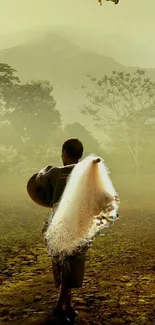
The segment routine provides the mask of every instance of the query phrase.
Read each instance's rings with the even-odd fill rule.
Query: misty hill
[[[79,46],[73,43],[66,38],[55,33],[48,34],[48,35],[39,41],[32,42],[4,50],[0,51],[0,61],[10,63],[19,73],[20,78],[24,80],[29,80],[33,78],[38,79],[48,79],[55,83],[55,81],[58,85],[69,84],[77,84],[81,85],[84,76],[85,79],[86,74],[91,73],[96,75],[101,73],[106,74],[116,69],[120,70],[124,69],[123,65],[119,64],[112,59],[83,49]]]
[[[80,88],[82,84],[87,84],[89,81],[86,75],[90,74],[97,77],[103,76],[105,74],[110,74],[113,70],[120,71],[128,71],[132,72],[136,69],[126,67],[116,62],[116,61],[109,57],[92,52],[81,47],[70,40],[59,33],[54,32],[52,33],[48,33],[44,38],[42,37],[38,40],[0,51],[0,62],[5,62],[10,64],[17,70],[19,78],[23,81],[28,81],[34,79],[45,79],[50,81],[54,87],[54,95],[57,102],[57,107],[60,111],[65,122],[72,121],[78,121],[84,124],[90,122],[87,120],[79,113],[78,106],[82,107],[85,101],[85,95]],[[155,78],[155,70],[147,69],[147,75]]]

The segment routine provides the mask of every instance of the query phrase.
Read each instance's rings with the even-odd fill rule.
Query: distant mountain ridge
[[[54,96],[57,102],[57,107],[61,112],[64,123],[77,121],[85,125],[89,123],[89,129],[94,127],[90,123],[87,118],[83,117],[79,111],[79,106],[82,107],[85,101],[85,96],[82,91],[81,86],[88,83],[89,81],[86,75],[89,74],[96,77],[100,77],[106,74],[111,74],[112,70],[134,72],[137,68],[128,67],[116,62],[114,59],[86,50],[72,42],[66,37],[55,32],[51,32],[39,40],[28,42],[24,44],[0,51],[0,62],[9,63],[12,67],[16,69],[19,77],[23,82],[33,80],[49,80],[54,87]],[[147,75],[155,80],[155,69],[146,69]]]
[[[71,43],[68,39],[54,33],[48,34],[45,38],[35,42],[31,42],[0,51],[0,61],[6,62],[12,65],[17,70],[19,75],[21,79],[25,80],[29,80],[33,78],[38,79],[48,79],[53,81],[72,83],[72,77],[76,82],[80,77],[80,82],[82,81],[81,77],[85,76],[89,73],[94,74],[94,70],[97,73],[101,72],[101,68],[103,67],[103,74],[108,73],[115,69],[120,70],[125,69],[124,66],[116,62],[111,58],[88,51],[84,50],[79,46]]]

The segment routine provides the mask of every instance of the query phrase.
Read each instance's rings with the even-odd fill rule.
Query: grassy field
[[[114,324],[151,325],[155,324],[155,226],[154,201],[153,195],[148,195],[149,188],[143,184],[135,188],[136,183],[133,187],[129,186],[124,193],[122,182],[119,188],[121,200],[120,219],[110,228],[106,230],[96,237],[87,255],[85,278],[82,289],[73,290],[73,302],[75,307],[79,312],[79,316],[76,322],[77,325],[87,324],[102,325]],[[0,201],[0,300],[0,324],[12,325],[38,325],[45,324],[45,317],[48,310],[55,304],[58,293],[54,286],[51,263],[51,259],[47,256],[41,235],[42,224],[49,211],[33,204],[25,194],[15,193],[6,197],[4,191]]]

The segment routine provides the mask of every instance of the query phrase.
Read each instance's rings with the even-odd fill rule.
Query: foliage
[[[132,74],[123,72],[113,72],[111,77],[105,76],[99,80],[88,75],[95,87],[95,91],[87,92],[88,104],[82,110],[83,114],[91,115],[95,121],[97,127],[99,127],[109,136],[109,148],[110,152],[118,157],[129,160],[137,173],[139,172],[140,166],[143,161],[147,153],[150,159],[153,159],[154,134],[155,128],[155,94],[154,92],[155,82],[145,76],[145,72],[139,69]]]
[[[88,131],[78,123],[72,125],[68,125],[62,129],[60,112],[56,108],[56,103],[53,94],[53,86],[47,81],[33,81],[22,84],[16,75],[16,71],[9,65],[2,63],[0,65],[0,75],[1,77],[0,90],[0,157],[1,173],[4,174],[5,172],[13,174],[18,173],[18,175],[27,174],[34,171],[35,172],[40,169],[45,165],[49,164],[49,159],[53,165],[61,163],[61,146],[66,137],[77,136],[82,137],[84,143],[92,143],[92,149],[97,147],[98,143]]]
[[[93,137],[91,133],[87,131],[85,127],[80,124],[81,123],[75,122],[77,123],[68,124],[65,126],[64,131],[66,135],[66,138],[72,137],[76,137],[80,138],[84,145],[84,155],[82,156],[86,156],[90,154],[90,153],[101,154],[101,150],[99,142]]]
[[[11,105],[15,106],[15,110],[12,112],[11,119],[12,125],[16,128],[18,137],[20,135],[23,142],[27,142],[31,139],[35,144],[35,145],[45,140],[49,134],[50,131],[55,129],[60,126],[61,122],[60,115],[58,111],[55,108],[56,103],[52,95],[53,88],[48,81],[41,81],[35,82],[31,82],[23,85],[19,85],[14,89],[12,94],[10,94]]]
[[[47,148],[45,144],[48,140],[52,139],[54,132],[57,132],[61,125],[61,119],[59,111],[55,109],[56,103],[52,94],[53,88],[48,81],[27,82],[26,84],[21,84],[19,79],[16,75],[16,71],[9,65],[1,62],[0,67],[0,140],[1,138],[0,147],[0,154],[1,172],[3,172],[10,167],[13,172],[18,165],[28,163],[30,155],[32,155],[34,164],[35,151],[41,147],[40,157],[44,155]]]
[[[30,141],[36,145],[41,142],[45,141],[45,140],[50,134],[55,129],[60,126],[61,122],[60,114],[55,108],[56,104],[52,94],[53,88],[48,81],[35,81],[29,82],[25,84],[21,84],[18,78],[14,75],[15,71],[11,67],[7,65],[7,69],[5,69],[6,64],[0,64],[0,75],[3,72],[3,80],[1,80],[0,93],[0,98],[3,103],[3,112],[5,110],[5,116],[9,122],[9,127],[8,132],[10,136],[7,142],[13,137],[22,147],[23,142],[30,143]]]
[[[14,74],[16,74],[16,70],[12,68],[9,64],[3,63],[1,63],[0,66],[0,90],[4,89],[4,87],[12,87],[13,84],[19,84],[20,82],[19,78]]]

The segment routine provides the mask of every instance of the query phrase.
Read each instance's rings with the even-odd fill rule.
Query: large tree
[[[12,91],[12,89],[16,87],[20,82],[18,77],[16,75],[16,70],[15,70],[9,65],[4,63],[0,63],[0,127],[5,124],[9,125],[10,124],[8,119],[9,115],[13,110],[11,103],[9,101],[9,95]]]
[[[60,113],[55,109],[56,103],[53,96],[53,88],[49,82],[50,81],[34,81],[23,84],[21,84],[19,79],[16,75],[16,71],[10,66],[1,62],[0,67],[0,99],[1,115],[3,109],[3,115],[5,106],[5,116],[10,122],[14,129],[16,129],[16,133],[23,137],[25,136],[30,137],[32,141],[40,141],[46,137],[48,131],[52,130],[57,128],[61,123]],[[35,138],[37,133],[37,139]]]
[[[11,114],[13,110],[11,106],[12,105],[7,105],[6,94],[12,91],[12,88],[20,83],[19,79],[16,75],[15,76],[16,72],[10,65],[4,63],[0,63],[0,168],[1,173],[3,173],[7,170],[11,163],[15,161],[17,155],[17,151],[12,142],[13,141],[7,140],[10,138],[9,133],[9,129],[11,124],[10,119]]]
[[[53,96],[53,88],[48,81],[39,81],[22,84],[16,75],[16,71],[10,66],[1,62],[0,67],[0,151],[1,171],[6,168],[11,158],[12,168],[21,161],[25,164],[26,160],[29,161],[30,156],[31,158],[32,164],[39,151],[40,155],[40,161],[46,153],[46,144],[51,143],[54,137],[54,133],[58,131],[61,125],[61,119],[59,111],[56,108],[56,103]]]
[[[61,163],[61,147],[63,142],[69,137],[79,137],[84,143],[85,150],[84,154],[86,155],[92,152],[98,153],[98,143],[88,131],[83,126],[78,123],[69,124],[62,128],[60,113],[56,108],[56,104],[53,95],[53,88],[48,81],[39,81],[22,84],[16,75],[16,71],[11,66],[4,64],[0,64],[1,85],[0,88],[0,161],[1,173],[8,171],[12,173],[18,172],[19,174],[36,172],[44,166],[48,164],[53,164],[53,165]]]
[[[87,93],[88,103],[82,110],[83,114],[91,115],[95,121],[97,127],[100,127],[109,137],[109,147],[111,152],[116,158],[124,159],[124,163],[130,163],[138,175],[141,166],[147,155],[148,159],[153,159],[153,151],[155,128],[155,82],[145,76],[145,72],[139,69],[132,74],[123,72],[114,72],[110,77],[105,76],[99,80],[90,76],[89,77],[93,84],[93,91]]]
[[[59,127],[61,123],[60,113],[55,109],[56,103],[52,95],[53,88],[48,81],[41,81],[33,82],[33,81],[28,83],[16,86],[16,89],[13,89],[13,92],[9,94],[10,100],[14,108],[14,110],[11,115],[12,125],[16,127],[16,133],[20,135],[25,140],[29,138],[35,145],[45,141],[52,131]]]

